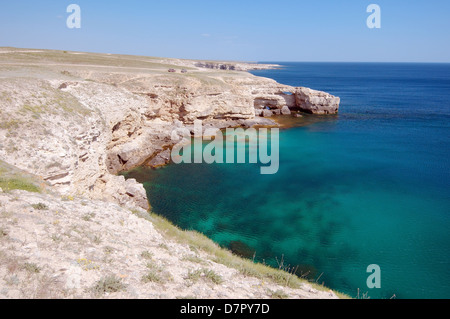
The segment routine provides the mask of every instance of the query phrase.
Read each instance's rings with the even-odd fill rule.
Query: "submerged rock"
[[[167,149],[159,153],[154,157],[147,162],[146,165],[147,166],[154,168],[160,167],[165,165],[169,163],[170,161],[171,156],[171,152],[170,149]]]
[[[231,241],[229,245],[230,250],[235,254],[241,257],[252,259],[256,251],[253,248],[241,241]]]

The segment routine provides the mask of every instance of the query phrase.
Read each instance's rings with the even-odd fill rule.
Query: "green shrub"
[[[0,239],[7,236],[8,234],[8,233],[5,229],[1,228],[0,229]]]
[[[172,275],[168,272],[164,270],[164,268],[155,264],[155,263],[150,262],[146,265],[149,270],[146,275],[143,276],[141,280],[145,283],[153,282],[158,283],[163,283],[168,281],[172,281],[173,279]]]
[[[109,276],[108,276],[101,279],[94,285],[93,290],[94,294],[98,295],[102,295],[106,293],[112,293],[121,291],[125,289],[127,287],[122,283],[121,279],[113,275]]]
[[[149,271],[147,274],[142,277],[142,282],[145,283],[153,282],[158,283],[162,283],[163,281],[163,279],[160,274],[156,271]]]
[[[198,280],[203,278],[212,282],[215,284],[221,284],[223,281],[222,277],[213,271],[213,270],[203,268],[193,271],[189,271],[186,278],[187,279],[193,282],[197,282]]]
[[[41,269],[36,264],[32,263],[25,263],[24,265],[24,269],[29,272],[32,273],[39,273]]]
[[[31,205],[34,209],[39,210],[48,210],[49,208],[46,204],[40,203]]]
[[[141,253],[141,257],[145,259],[150,260],[152,259],[153,255],[152,253],[148,251],[145,251]]]

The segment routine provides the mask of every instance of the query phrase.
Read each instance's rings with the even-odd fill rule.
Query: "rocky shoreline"
[[[0,160],[33,175],[44,185],[60,196],[67,198],[82,198],[94,201],[102,201],[131,209],[150,210],[144,186],[132,179],[125,180],[119,173],[146,163],[151,166],[165,165],[168,160],[168,151],[174,143],[171,134],[176,129],[189,128],[198,118],[211,127],[224,128],[228,127],[277,126],[272,116],[294,112],[307,112],[313,114],[336,114],[339,108],[339,99],[327,93],[303,88],[296,88],[280,84],[270,79],[254,76],[244,71],[254,68],[272,68],[277,66],[237,63],[232,68],[229,63],[219,63],[206,67],[207,62],[184,60],[44,50],[26,50],[0,47]]]
[[[293,111],[300,111],[316,114],[334,114],[338,112],[339,99],[327,93],[304,88],[296,88],[280,84],[270,79],[253,76],[247,72],[216,70],[212,72],[206,69],[192,67],[200,62],[180,60],[148,60],[138,70],[136,61],[127,56],[98,55],[61,53],[49,51],[44,62],[38,62],[43,53],[8,53],[4,49],[2,67],[0,86],[3,96],[1,104],[5,116],[15,110],[24,114],[17,118],[15,124],[19,128],[27,117],[29,126],[49,126],[45,135],[38,128],[25,140],[22,135],[8,137],[8,142],[14,141],[15,148],[0,150],[1,159],[39,176],[66,194],[75,195],[80,194],[95,199],[112,200],[120,204],[149,208],[143,187],[132,180],[125,180],[117,174],[140,165],[152,158],[157,158],[157,163],[168,156],[162,152],[174,143],[171,139],[171,132],[175,129],[192,125],[194,120],[202,119],[208,126],[222,128],[234,126],[277,125],[269,118],[277,114],[289,114]],[[166,66],[170,61],[175,69],[188,69],[186,74],[168,74]],[[36,163],[35,158],[23,152],[33,150],[41,160]],[[255,64],[240,64],[239,68],[252,68]],[[39,73],[28,72],[38,64]],[[17,63],[24,60],[21,55],[27,57],[30,61]],[[41,105],[53,109],[48,113]],[[42,150],[35,147],[43,142]],[[60,164],[49,165],[52,161]]]

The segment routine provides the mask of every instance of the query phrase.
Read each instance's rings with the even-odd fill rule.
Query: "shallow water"
[[[285,264],[299,266],[298,273],[307,274],[334,289],[356,296],[358,288],[373,298],[432,298],[450,298],[450,292],[450,178],[450,64],[288,63],[280,70],[254,71],[256,75],[270,77],[281,83],[327,91],[341,97],[341,114],[311,124],[280,131],[280,169],[276,175],[260,175],[259,164],[188,164],[172,165],[156,170],[140,168],[125,175],[144,182],[154,211],[183,228],[198,230],[220,244],[246,256],[255,258],[275,266],[283,258]],[[381,289],[368,289],[366,267],[377,263],[381,269]]]

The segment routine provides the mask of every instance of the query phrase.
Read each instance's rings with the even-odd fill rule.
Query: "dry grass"
[[[28,52],[17,52],[18,50],[13,49],[11,53],[6,53],[2,54],[2,59],[8,62],[37,64],[64,64],[75,65],[110,66],[128,68],[139,68],[160,69],[177,68],[181,70],[181,67],[167,63],[160,63],[159,58],[120,55],[113,55],[92,53],[76,52],[68,52],[51,50]]]
[[[173,277],[172,276],[169,272],[165,271],[164,267],[156,265],[156,264],[152,262],[148,262],[146,266],[147,266],[148,270],[146,274],[142,277],[141,281],[144,283],[150,283],[148,282],[158,283],[162,284],[168,282],[173,281]]]
[[[204,268],[200,269],[198,269],[193,271],[189,271],[186,277],[186,279],[194,283],[200,280],[204,280],[209,281],[215,284],[221,284],[223,281],[222,277],[216,273],[212,270]]]
[[[123,283],[121,279],[113,275],[112,275],[101,278],[98,282],[97,280],[96,284],[92,287],[92,291],[94,295],[99,296],[103,295],[106,293],[113,293],[122,291],[126,289],[126,287]]]
[[[0,160],[0,187],[3,191],[22,190],[30,192],[39,193],[43,190],[37,180],[38,179],[33,177],[29,174],[27,174],[8,164]]]
[[[242,258],[223,248],[218,245],[204,235],[194,231],[185,231],[175,226],[165,218],[152,213],[135,212],[135,214],[152,222],[156,229],[167,238],[189,246],[193,251],[203,251],[210,255],[213,261],[235,269],[245,276],[257,278],[270,281],[285,287],[294,288],[300,288],[302,284],[307,283],[313,286],[313,288],[322,291],[328,291],[331,289],[299,277],[294,274],[283,269],[277,269],[260,263],[256,263],[251,260]],[[201,275],[202,271],[197,271],[189,273],[188,279],[193,279]],[[335,292],[340,298],[350,298],[341,293]]]

